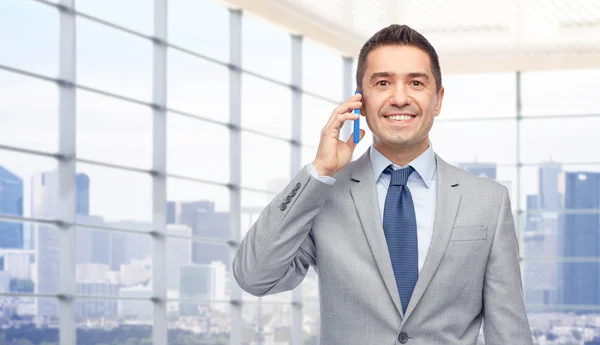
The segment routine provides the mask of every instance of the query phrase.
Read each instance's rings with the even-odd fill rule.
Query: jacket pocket
[[[466,227],[454,228],[452,234],[450,241],[466,241],[483,240],[487,240],[487,226],[480,226],[478,227]]]

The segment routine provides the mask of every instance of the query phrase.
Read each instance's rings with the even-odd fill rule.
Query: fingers
[[[351,97],[345,102],[336,108],[334,110],[327,123],[324,128],[326,128],[332,125],[337,120],[340,129],[344,121],[339,122],[339,116],[345,114],[352,113],[354,109],[360,109],[362,106],[362,95],[358,94]],[[354,119],[358,118],[356,115]],[[347,118],[343,121],[348,120]]]
[[[358,119],[360,115],[351,113],[344,113],[342,114],[338,114],[329,125],[322,130],[322,136],[325,136],[333,138],[339,138],[339,134],[343,125],[345,121],[350,120],[350,121]]]

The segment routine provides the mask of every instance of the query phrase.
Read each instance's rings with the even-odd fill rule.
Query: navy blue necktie
[[[418,278],[418,252],[417,229],[416,218],[412,196],[409,189],[406,185],[409,176],[415,170],[412,166],[394,171],[391,165],[385,169],[384,173],[391,174],[391,178],[385,202],[383,218],[383,225],[396,282],[401,301],[402,307],[405,313]]]

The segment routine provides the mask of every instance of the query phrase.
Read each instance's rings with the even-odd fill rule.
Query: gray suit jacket
[[[336,183],[331,186],[314,179],[304,167],[292,181],[263,211],[243,240],[233,262],[233,274],[239,285],[250,294],[261,296],[291,290],[301,283],[311,265],[316,269],[319,280],[321,323],[320,337],[322,345],[388,345],[405,343],[411,345],[475,345],[483,320],[486,345],[533,345],[523,299],[517,238],[507,188],[495,181],[474,176],[445,162],[436,154],[438,166],[437,208],[431,245],[407,310],[403,313],[383,230],[377,199],[376,183],[367,152],[335,175]]]

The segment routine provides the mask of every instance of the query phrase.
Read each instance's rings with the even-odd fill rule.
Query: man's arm
[[[304,167],[286,188],[278,195],[272,201],[262,212],[258,219],[248,232],[242,241],[232,264],[233,274],[237,282],[244,291],[256,296],[262,296],[292,290],[301,283],[311,265],[316,265],[316,253],[314,241],[310,233],[313,219],[320,211],[331,191],[331,186],[335,180],[331,177],[319,177],[311,165]]]
[[[524,303],[523,292],[518,245],[509,196],[507,188],[502,185],[502,200],[496,229],[486,269],[483,296],[484,336],[487,345],[533,345],[532,337]]]

